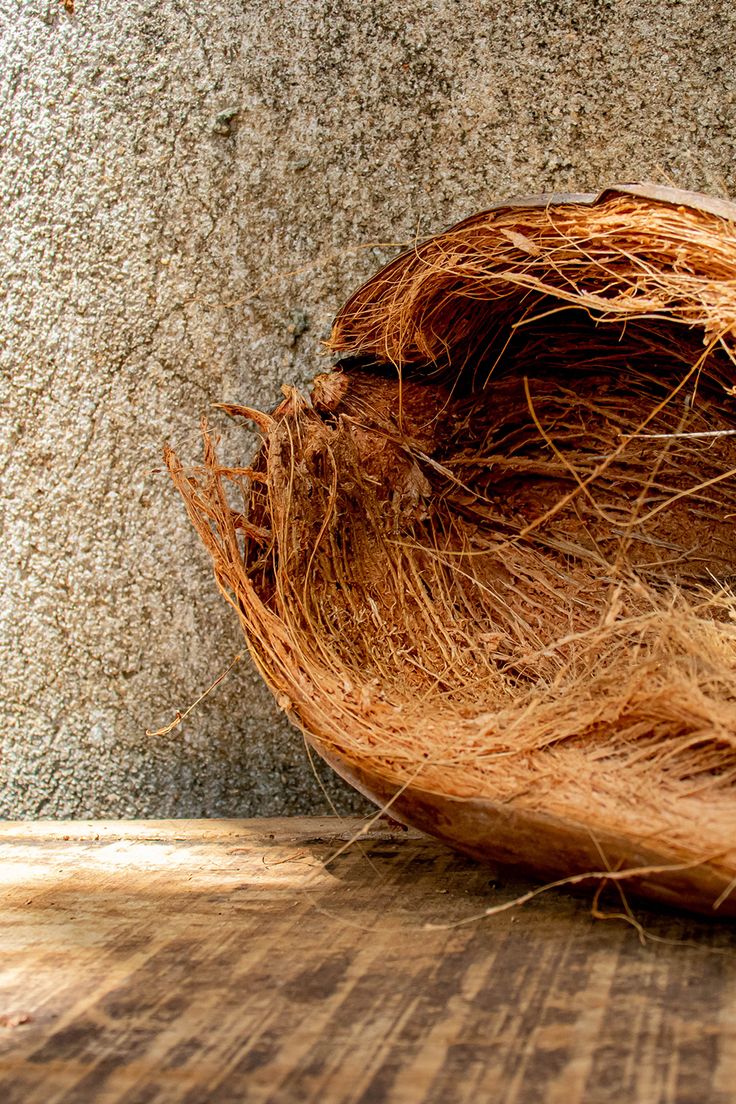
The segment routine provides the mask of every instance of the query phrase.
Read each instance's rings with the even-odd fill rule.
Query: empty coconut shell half
[[[225,466],[206,428],[204,463],[192,469],[167,452],[168,467],[213,561],[218,585],[238,613],[254,662],[279,702],[317,751],[347,780],[394,815],[470,853],[549,879],[610,879],[636,894],[719,918],[736,912],[736,205],[652,185],[625,185],[593,195],[551,195],[510,201],[473,216],[398,257],[355,292],[336,318],[329,344],[337,359],[333,371],[316,376],[309,398],[292,388],[270,416],[232,406],[229,413],[257,420],[263,443],[250,467]]]

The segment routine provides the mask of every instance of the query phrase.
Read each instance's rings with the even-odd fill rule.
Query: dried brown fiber
[[[251,468],[222,467],[206,429],[204,465],[186,469],[170,451],[166,460],[192,520],[212,556],[218,584],[238,613],[253,659],[282,706],[333,766],[394,813],[469,850],[552,877],[619,870],[634,891],[721,916],[736,914],[736,466],[736,208],[717,200],[648,187],[621,187],[593,196],[532,198],[482,212],[403,255],[357,290],[335,320],[329,347],[343,358],[333,371],[315,378],[310,399],[291,389],[272,416],[231,405],[229,414],[257,420],[264,442]]]

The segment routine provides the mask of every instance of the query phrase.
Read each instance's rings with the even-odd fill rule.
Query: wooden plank
[[[495,872],[415,833],[395,829],[382,820],[325,866],[360,828],[360,822],[310,817],[291,821],[233,821],[22,823],[0,825],[1,948],[0,1009],[0,1101],[5,1104],[217,1104],[272,1101],[287,1104],[447,1104],[490,1100],[584,1104],[629,1101],[663,1104],[731,1104],[736,1098],[736,941],[733,928],[662,913],[640,917],[659,941],[642,946],[632,926],[592,918],[590,896],[550,892],[522,907],[475,920],[486,909],[522,893],[529,883],[500,883]]]

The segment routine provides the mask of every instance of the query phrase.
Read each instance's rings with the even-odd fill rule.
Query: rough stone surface
[[[75,0],[13,0],[3,5],[0,68],[3,443],[2,816],[194,816],[321,811],[325,803],[300,744],[245,661],[168,737],[144,735],[193,701],[241,648],[238,629],[212,583],[209,566],[160,467],[161,446],[167,439],[187,458],[198,456],[198,418],[220,399],[273,406],[281,381],[302,384],[324,364],[319,343],[343,298],[399,246],[509,194],[550,189],[590,189],[615,179],[650,179],[723,194],[735,190],[736,9],[729,1],[411,0],[300,0],[193,4],[178,0]],[[234,431],[223,423],[225,444],[235,456]],[[352,799],[329,781],[342,809]]]

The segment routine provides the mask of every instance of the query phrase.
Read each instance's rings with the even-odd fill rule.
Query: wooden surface
[[[549,1102],[553,1104],[732,1104],[736,1099],[736,929],[656,912],[636,915],[661,942],[642,944],[630,924],[592,918],[590,894],[547,893],[520,907],[475,921],[474,916],[521,893],[529,884],[500,882],[492,869],[455,854],[437,843],[379,822],[324,868],[361,823],[316,818],[287,821],[20,823],[0,825],[1,944],[0,1003],[0,1103],[7,1104],[217,1104],[272,1101],[281,1104]],[[603,911],[621,910],[613,895],[600,902]]]

